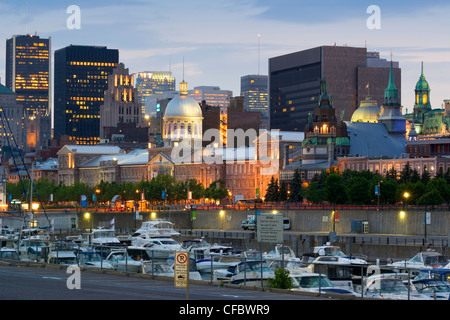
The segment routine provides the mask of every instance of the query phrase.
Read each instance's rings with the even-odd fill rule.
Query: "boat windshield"
[[[265,272],[269,272],[270,270],[267,266],[265,262],[261,263],[260,261],[251,261],[249,262],[245,262],[240,265],[239,269],[243,272],[244,270],[248,272],[248,271],[252,271],[261,272],[261,267],[264,273]]]
[[[298,283],[301,288],[319,288],[319,286],[323,288],[331,287],[335,287],[334,286],[329,279],[323,276],[319,277],[318,275],[316,276],[310,276],[306,277],[304,276],[294,277],[295,279]]]
[[[392,293],[406,293],[409,291],[408,290],[404,283],[399,279],[378,279],[374,284],[372,288],[369,289],[369,292]]]
[[[174,240],[162,240],[161,242],[162,244],[177,245],[178,243]]]
[[[100,262],[102,261],[101,256],[97,253],[80,253],[80,260],[86,261],[89,262]]]
[[[328,247],[330,248],[325,248],[325,255],[328,256],[332,256],[343,257],[347,256],[339,249],[341,248],[335,247]]]
[[[444,282],[440,281],[426,281],[426,283],[420,283],[416,285],[415,285],[417,289],[420,293],[425,293],[444,292],[449,293],[450,291],[450,286]]]
[[[105,231],[98,231],[94,232],[94,237],[97,238],[110,238],[115,237],[115,232],[112,230],[108,230],[110,231],[103,230]]]

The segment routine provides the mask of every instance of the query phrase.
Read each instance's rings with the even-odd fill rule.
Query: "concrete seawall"
[[[424,217],[424,210],[407,209],[404,216],[400,216],[400,210],[338,210],[339,221],[333,224],[332,210],[281,210],[276,210],[291,219],[291,230],[284,232],[285,244],[291,246],[298,255],[310,251],[313,246],[322,244],[328,240],[329,232],[334,229],[339,237],[339,243],[345,252],[355,254],[363,254],[373,259],[398,258],[410,258],[419,251],[425,250],[430,245],[425,242],[421,243],[420,239],[424,237],[425,232]],[[242,248],[260,248],[265,251],[274,248],[272,244],[258,244],[254,238],[254,232],[241,230],[241,221],[255,214],[254,210],[223,209],[223,214],[218,210],[196,210],[195,220],[191,220],[192,212],[186,210],[182,211],[156,211],[153,217],[172,221],[177,229],[186,231],[184,237],[190,237],[202,235],[208,235],[208,242],[230,242]],[[151,212],[141,212],[142,220],[136,220],[133,212],[97,212],[93,210],[88,221],[84,216],[84,212],[71,211],[67,212],[52,212],[47,214],[48,218],[55,222],[55,234],[75,234],[81,230],[95,228],[101,225],[108,227],[110,222],[114,220],[114,227],[120,233],[129,233],[140,227],[142,221],[151,220]],[[441,251],[449,256],[448,240],[450,227],[450,211],[430,210],[432,223],[426,226],[427,238],[438,237],[444,242],[432,248]],[[368,234],[362,234],[351,229],[353,220],[363,220],[368,222]],[[22,220],[17,217],[1,216],[3,225],[10,225],[21,228]],[[39,212],[36,216],[41,225],[47,225],[47,218]],[[399,239],[415,236],[419,241],[412,244]],[[396,237],[395,241],[391,240],[380,240],[379,235]],[[272,210],[261,210],[261,213],[270,213]]]

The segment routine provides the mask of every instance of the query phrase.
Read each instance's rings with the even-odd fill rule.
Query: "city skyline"
[[[187,81],[190,89],[196,86],[218,86],[223,90],[231,90],[234,96],[240,95],[240,77],[251,74],[268,74],[268,58],[325,45],[367,47],[368,51],[378,51],[382,59],[389,59],[392,51],[394,61],[399,61],[402,72],[402,106],[410,113],[414,105],[414,87],[420,76],[422,60],[424,64],[424,73],[431,86],[431,108],[440,108],[444,99],[450,98],[445,77],[446,69],[450,67],[450,46],[443,41],[448,27],[445,23],[445,17],[450,5],[441,0],[425,7],[417,1],[391,3],[386,1],[323,1],[319,4],[285,0],[274,3],[266,0],[232,1],[221,3],[198,0],[187,3],[176,0],[163,2],[135,0],[125,1],[61,1],[57,3],[42,0],[16,3],[0,3],[2,10],[0,23],[3,48],[0,52],[0,74],[4,84],[5,76],[5,41],[15,35],[36,34],[43,38],[52,37],[52,57],[57,49],[70,45],[98,45],[119,50],[119,60],[127,65],[132,73],[148,70],[172,71],[178,83],[183,80]],[[366,24],[371,15],[367,10],[372,5],[377,5],[381,11],[380,29],[371,30]],[[72,14],[66,10],[72,5],[80,7],[80,29],[71,29],[66,25]]]

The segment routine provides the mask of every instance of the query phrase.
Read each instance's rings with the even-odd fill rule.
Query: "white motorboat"
[[[19,256],[16,250],[12,248],[5,247],[1,247],[3,248],[0,248],[0,259],[15,260],[20,260]]]
[[[177,236],[181,234],[173,228],[174,224],[170,221],[159,219],[155,219],[148,221],[144,221],[141,226],[132,236],[133,240],[138,239],[148,239],[152,237],[161,237],[161,236],[165,237],[170,236],[168,237]]]
[[[294,261],[299,262],[302,260],[296,256],[294,252],[289,246],[281,245],[276,245],[274,249],[271,251],[265,254],[263,254],[263,259],[267,260],[268,261],[276,260],[283,261],[281,260],[288,261]]]
[[[263,286],[264,287],[268,286],[267,278],[274,278],[275,275],[273,271],[269,269],[264,261],[254,261],[247,261],[241,262],[234,268],[233,275],[231,275],[229,283],[233,284],[237,284],[242,285],[259,287]]]
[[[353,298],[357,296],[356,292],[352,290],[340,287],[335,285],[328,279],[326,275],[315,273],[304,272],[304,273],[291,274],[290,276],[292,280],[292,291],[306,292],[323,293],[329,293],[347,295]]]
[[[148,274],[156,276],[169,277],[173,278],[175,276],[174,265],[169,259],[168,262],[155,262],[155,261],[143,263],[142,268],[142,274]],[[189,270],[189,280],[203,280],[199,271],[196,270],[196,264],[194,259],[190,259]]]
[[[100,228],[98,229],[94,229],[90,235],[89,233],[90,239],[90,245],[95,246],[120,246],[122,245],[119,239],[116,237],[114,229],[106,229]]]
[[[418,280],[413,280],[411,281],[417,291],[420,293],[428,296],[434,300],[450,300],[450,282],[433,279],[420,279]]]
[[[197,269],[200,273],[209,273],[213,272],[217,270],[229,269],[234,267],[241,262],[240,259],[238,261],[235,257],[231,256],[219,256],[217,260],[215,258],[212,254],[210,259],[203,259],[196,261]]]
[[[324,262],[331,263],[353,265],[366,265],[367,263],[366,259],[359,258],[355,256],[349,255],[344,254],[339,246],[325,245],[322,246],[318,246],[314,247],[313,252],[314,256],[313,257],[313,261],[310,260],[309,262],[317,262],[315,263],[321,262],[326,263]]]
[[[160,237],[156,238],[152,238],[140,245],[136,245],[128,246],[128,251],[130,255],[134,258],[140,256],[140,258],[144,260],[159,259],[166,259],[175,254],[175,252],[181,250],[181,244],[169,237]]]
[[[449,262],[447,258],[442,254],[439,253],[434,250],[428,250],[421,252],[417,253],[414,257],[408,260],[404,260],[388,263],[387,266],[399,268],[412,269],[424,269],[441,268],[446,266]]]
[[[109,262],[113,268],[118,271],[137,273],[141,272],[142,266],[145,261],[139,261],[133,260],[127,253],[125,248],[121,250],[114,250],[109,254],[105,260],[108,264]]]
[[[282,268],[289,271],[290,274],[292,275],[296,274],[309,273],[313,271],[313,265],[311,264],[306,264],[301,261],[284,261],[284,263],[280,260],[274,260],[272,261],[268,261],[268,268],[274,271],[277,269]]]
[[[185,240],[182,242],[181,249],[183,251],[187,251],[194,255],[193,256],[193,257],[196,261],[204,259],[210,256],[210,251],[211,245],[207,242],[205,240],[203,236],[202,238]]]
[[[210,255],[213,256],[234,256],[239,257],[242,251],[234,249],[231,245],[225,245],[214,243],[216,244],[211,245],[210,248]]]
[[[108,262],[102,259],[101,255],[97,252],[89,251],[80,251],[78,254],[78,262],[79,266],[89,268],[111,269],[113,269],[113,266]]]
[[[48,244],[39,239],[27,239],[23,240],[18,240],[16,249],[18,253],[21,260],[41,260],[42,258],[41,254],[42,248],[47,247],[48,247]]]
[[[72,251],[53,251],[48,254],[48,258],[47,263],[51,264],[68,265],[77,265],[77,259],[76,254]]]
[[[392,273],[383,273],[381,274],[376,274],[371,276],[366,279],[363,294],[364,297],[371,298],[397,300],[433,300],[429,296],[418,293],[414,286],[405,284],[405,281],[408,281],[408,274]]]

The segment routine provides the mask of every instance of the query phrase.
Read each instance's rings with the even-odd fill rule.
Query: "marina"
[[[131,233],[120,233],[113,228],[99,228],[58,239],[46,229],[22,230],[11,227],[2,228],[1,244],[2,260],[38,262],[63,266],[75,265],[87,269],[111,270],[122,272],[169,278],[174,278],[174,252],[183,251],[188,252],[190,257],[190,265],[189,279],[210,283],[269,288],[269,279],[274,279],[276,270],[287,270],[292,282],[291,291],[325,294],[334,292],[349,297],[401,300],[405,299],[434,300],[444,300],[449,298],[450,263],[445,255],[434,250],[421,251],[409,259],[397,259],[381,264],[379,260],[372,262],[361,254],[345,253],[342,246],[328,242],[312,247],[311,251],[298,256],[290,246],[285,244],[273,244],[272,249],[263,251],[260,247],[239,247],[225,241],[209,243],[208,236],[198,236],[194,232],[187,238],[185,230],[175,230],[172,222],[163,219],[143,221],[142,227]],[[446,275],[439,279],[432,274],[434,270]]]

